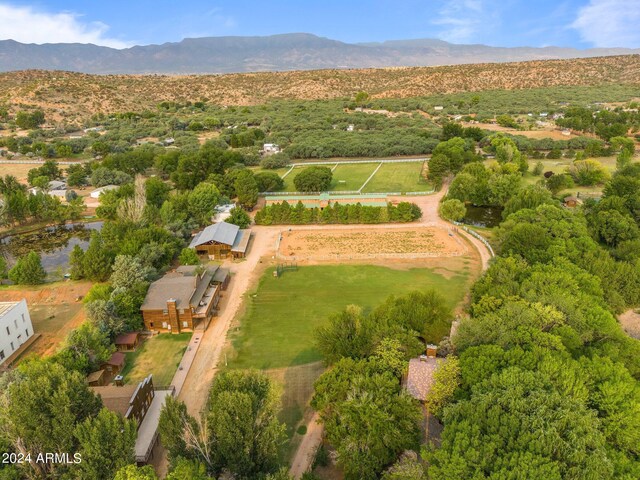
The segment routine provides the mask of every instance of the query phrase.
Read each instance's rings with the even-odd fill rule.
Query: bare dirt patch
[[[80,325],[86,318],[82,303],[75,300],[86,295],[92,284],[88,282],[60,282],[39,287],[32,287],[18,286],[5,288],[0,290],[0,301],[18,301],[24,298],[26,299],[35,332],[42,335],[28,350],[27,354],[49,355],[54,353],[70,331]]]
[[[369,258],[436,257],[460,256],[467,252],[466,246],[456,237],[450,236],[446,229],[439,227],[397,228],[385,230],[374,230],[362,228],[356,228],[348,230],[326,229],[313,231],[295,230],[283,232],[278,254],[283,258],[294,260],[323,260],[340,259],[344,261]]]
[[[619,316],[619,321],[623,329],[628,335],[632,337],[640,340],[640,313],[633,310],[628,310]]]

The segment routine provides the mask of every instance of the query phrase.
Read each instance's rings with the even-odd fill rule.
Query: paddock
[[[348,262],[352,260],[369,259],[403,259],[463,256],[468,253],[469,247],[458,235],[450,235],[451,230],[438,226],[428,227],[408,227],[381,229],[375,229],[356,227],[348,229],[326,228],[310,230],[302,229],[282,230],[276,257],[281,260],[296,261],[312,260],[317,261]]]

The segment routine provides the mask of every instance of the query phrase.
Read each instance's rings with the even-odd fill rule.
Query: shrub
[[[19,258],[14,267],[8,272],[9,279],[13,282],[20,285],[35,285],[44,283],[46,276],[46,272],[42,266],[40,256],[35,252],[33,251],[25,256]]]

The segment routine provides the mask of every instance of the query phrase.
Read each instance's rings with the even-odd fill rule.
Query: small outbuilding
[[[575,196],[569,196],[564,198],[564,206],[568,208],[575,208],[581,205],[583,203],[580,199]]]
[[[106,385],[108,382],[106,371],[103,369],[91,373],[87,376],[86,381],[90,387],[97,387]]]
[[[140,332],[127,332],[129,333],[124,333],[117,336],[114,343],[118,351],[123,352],[130,352],[135,351],[138,346],[139,342]]]
[[[111,378],[117,375],[121,372],[124,367],[126,358],[124,352],[114,352],[108,361],[101,365],[101,367],[108,374],[109,378]]]

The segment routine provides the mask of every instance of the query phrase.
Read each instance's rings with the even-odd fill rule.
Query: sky
[[[17,0],[0,0],[0,39],[12,39],[25,43],[90,43],[118,48],[148,44],[180,41],[184,38],[237,35],[257,36],[297,32],[310,33],[350,43],[422,38],[436,38],[456,43],[479,43],[495,46],[558,46],[579,48],[602,47],[640,48],[640,0],[335,0],[222,0],[218,1],[192,0],[173,1],[151,0],[66,1],[58,0],[23,1]]]

